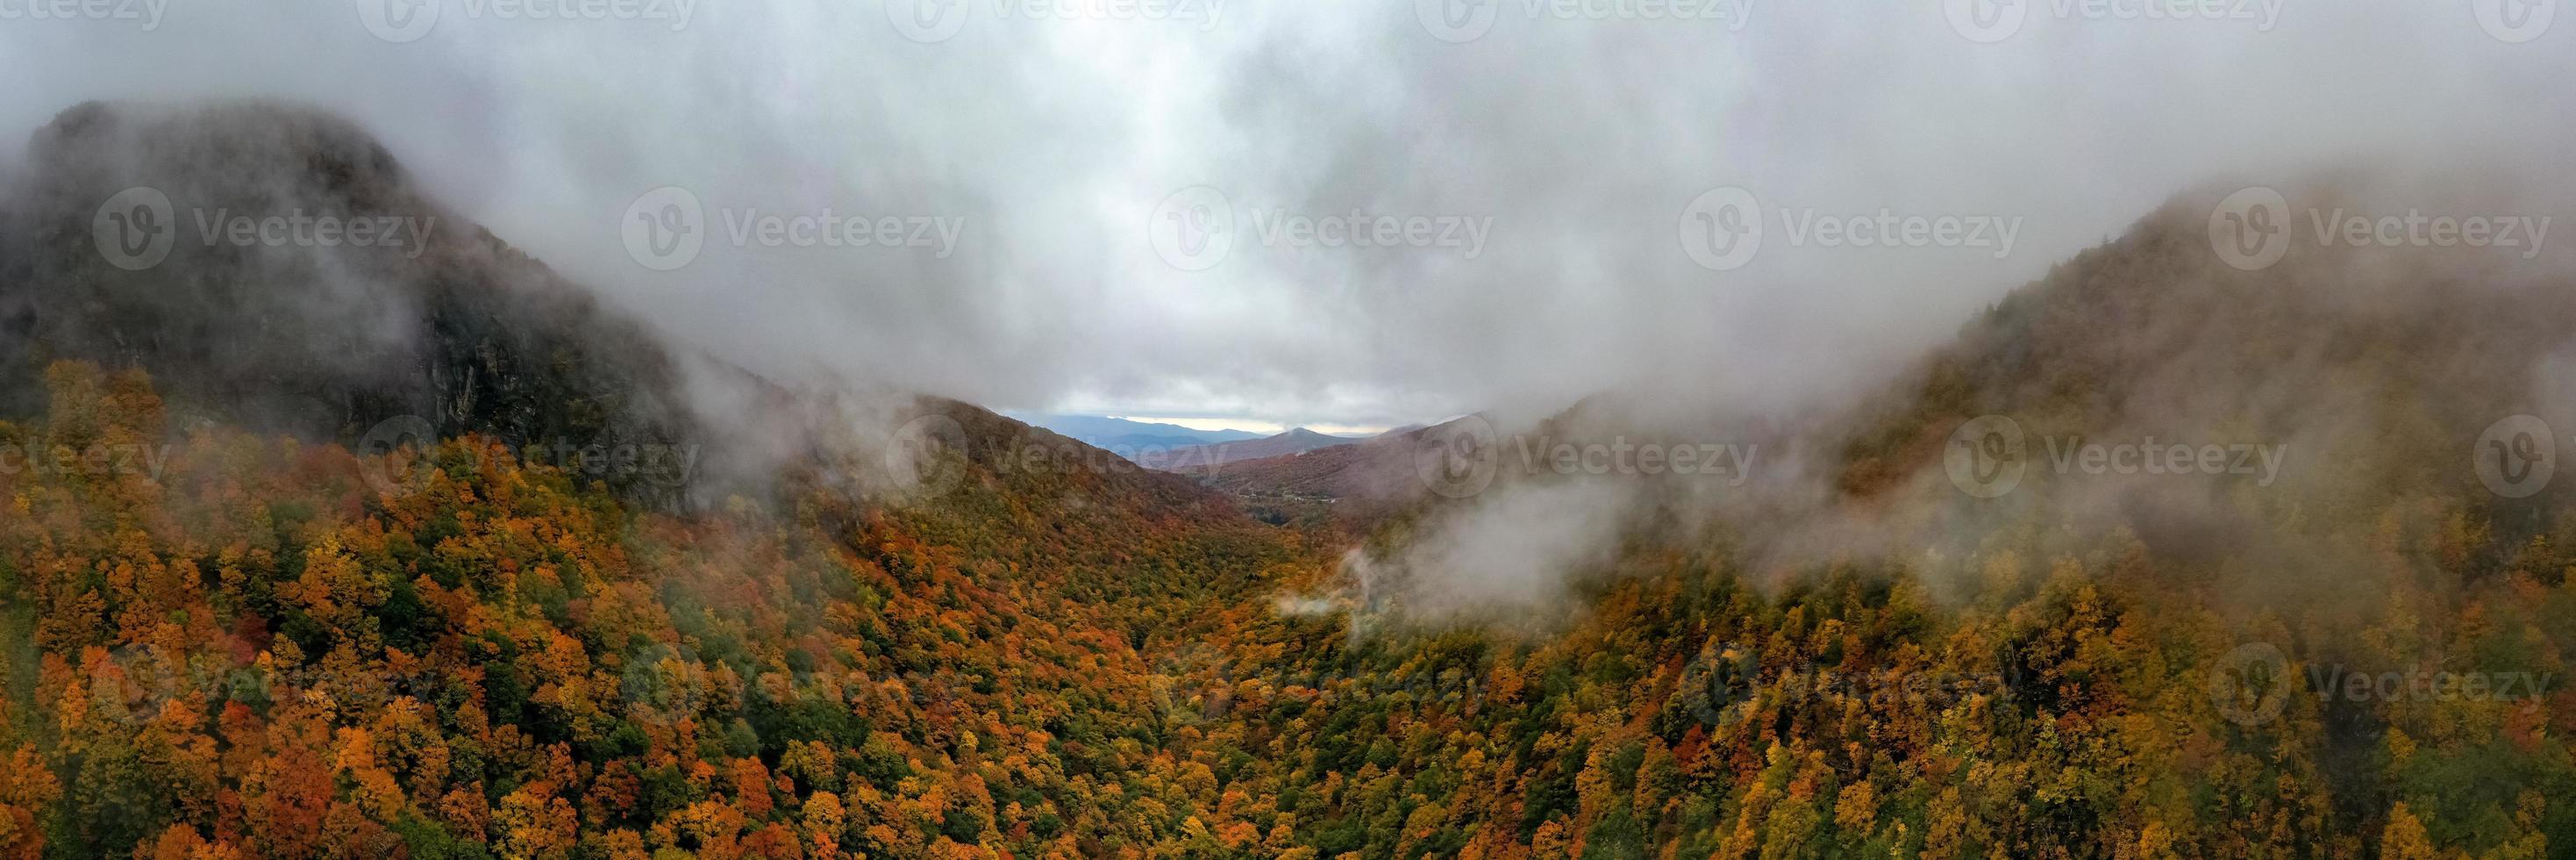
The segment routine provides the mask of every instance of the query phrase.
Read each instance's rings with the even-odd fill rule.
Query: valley
[[[257,198],[360,218],[439,212],[379,143],[330,115],[259,102],[178,110],[82,105],[47,127],[7,222],[0,406],[0,596],[0,857],[286,857],[2552,857],[2576,844],[2575,507],[2527,461],[2478,466],[2522,416],[2549,427],[2551,363],[2576,330],[2560,276],[2469,277],[2441,251],[2365,255],[2307,246],[2252,271],[2214,254],[2190,192],[1995,303],[1870,391],[1785,417],[1718,410],[1689,423],[1605,393],[1526,426],[1477,414],[1355,441],[1299,429],[1265,439],[1048,416],[1052,431],[939,395],[773,378],[689,350],[453,215],[416,259],[358,246],[189,247],[132,270],[89,247],[87,202],[149,178],[189,201]],[[592,469],[589,450],[688,452],[672,469]],[[1204,457],[1162,468],[1118,449],[1140,439]]]

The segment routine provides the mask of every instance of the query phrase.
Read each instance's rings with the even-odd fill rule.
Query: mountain
[[[1096,447],[1115,452],[1132,459],[1205,444],[1233,442],[1261,438],[1260,434],[1239,430],[1198,430],[1179,425],[1133,421],[1108,417],[1076,415],[1034,415],[1021,418],[1029,424],[1047,429]]]
[[[1423,461],[1435,455],[1434,445],[1491,431],[1485,417],[1470,415],[1428,427],[1406,425],[1367,439],[1272,456],[1228,459],[1214,465],[1198,464],[1176,470],[1240,500],[1255,517],[1277,524],[1333,525],[1362,534],[1384,517],[1420,504],[1430,487],[1421,474]]]
[[[987,850],[1025,856],[1105,856],[1135,845],[1207,841],[1218,798],[1193,795],[1206,770],[1181,742],[1170,694],[1175,653],[1318,564],[1297,535],[1250,522],[1224,495],[955,400],[910,395],[868,405],[816,401],[737,372],[723,377],[768,420],[805,427],[807,411],[900,426],[877,441],[801,435],[742,491],[709,504],[668,505],[542,455],[542,442],[566,433],[599,444],[723,444],[691,417],[673,350],[533,262],[427,202],[371,138],[327,114],[264,104],[164,110],[84,105],[42,132],[6,225],[6,401],[0,431],[0,856],[925,856]],[[440,220],[450,232],[414,257],[344,248],[170,244],[166,259],[128,269],[92,243],[97,202],[145,182],[171,196],[171,209],[106,207],[134,224],[189,229],[196,206]],[[341,447],[378,414],[407,410],[425,425],[401,446]]]
[[[2491,251],[2297,242],[2272,266],[2239,267],[2211,245],[2216,194],[2184,196],[2007,297],[1887,385],[1788,420],[1724,415],[1687,428],[1650,421],[1606,398],[1492,438],[1502,466],[1458,495],[1424,492],[1372,526],[1330,582],[1281,598],[1282,614],[1343,619],[1351,645],[1323,645],[1294,622],[1235,646],[1235,655],[1280,655],[1263,680],[1331,676],[1400,693],[1317,717],[1296,692],[1233,682],[1239,749],[1323,749],[1316,770],[1392,778],[1323,828],[1325,851],[1531,856],[2552,856],[2575,840],[2576,690],[2564,682],[2576,643],[2576,507],[2554,471],[2576,325],[2566,269]],[[1748,476],[1568,470],[1516,459],[1519,439],[1607,441],[1758,445],[1768,463]],[[2290,196],[2299,211],[2512,211],[2473,193],[2431,200],[2324,182]],[[1304,475],[1271,460],[1267,486],[1334,492],[1401,474],[1397,458],[1361,459]],[[1342,742],[1334,718],[1418,741],[1390,765]],[[1448,812],[1419,828],[1377,827],[1415,799]],[[1284,766],[1267,789],[1300,796],[1331,781]],[[1413,793],[1422,778],[1492,789]],[[2033,783],[2069,787],[2060,799],[2025,794]]]
[[[188,107],[92,102],[66,110],[31,139],[0,233],[0,410],[23,415],[41,406],[43,367],[58,358],[145,369],[178,410],[310,439],[355,440],[382,426],[425,427],[440,436],[485,432],[515,446],[565,439],[609,449],[682,445],[709,435],[679,389],[684,366],[643,324],[601,307],[591,294],[422,195],[396,160],[367,134],[337,117],[285,105],[257,102]],[[311,225],[327,221],[346,226],[327,237]]]
[[[920,483],[894,503],[841,493],[829,467],[784,477],[777,507],[737,496],[723,513],[674,516],[634,508],[579,475],[487,453],[474,436],[437,443],[419,482],[391,491],[366,476],[412,472],[405,452],[376,457],[211,423],[164,447],[166,414],[144,375],[65,361],[50,368],[47,411],[0,429],[5,450],[146,451],[143,467],[8,469],[0,477],[0,614],[0,848],[25,856],[122,857],[148,850],[294,856],[539,856],[687,851],[716,857],[795,850],[898,856],[1007,844],[1017,853],[1097,856],[1126,841],[1182,842],[1214,800],[1152,795],[1189,780],[1167,757],[1170,654],[1307,563],[1293,536],[1248,522],[1224,499],[1171,475],[1133,468],[1033,468],[1025,450],[1079,451],[1076,443],[961,404],[944,407],[959,443],[933,453]]]
[[[291,246],[197,246],[127,269],[151,244],[95,239],[99,209],[137,227],[152,210],[96,204],[146,180],[180,201],[443,218],[364,134],[328,116],[267,105],[70,112],[42,135],[4,225],[7,399],[0,412],[0,857],[2245,857],[2553,857],[2576,845],[2576,483],[2555,475],[2561,428],[2576,427],[2576,282],[2563,267],[2461,248],[2294,244],[2274,264],[2244,267],[2210,244],[2214,195],[2188,194],[2012,293],[1891,379],[1794,415],[1748,415],[1718,401],[1691,419],[1605,393],[1524,428],[1483,416],[1329,444],[1167,472],[964,403],[916,394],[829,397],[731,373],[764,422],[789,426],[724,494],[674,505],[509,445],[565,432],[722,445],[695,362],[469,226],[414,258]],[[2497,208],[2497,203],[2375,194],[2349,180],[2296,190],[2302,209]],[[418,445],[343,447],[373,409],[425,409]]]
[[[1324,434],[1298,426],[1276,435],[1249,440],[1211,443],[1171,450],[1158,462],[1149,462],[1149,466],[1174,471],[1223,465],[1242,461],[1299,454],[1320,449],[1353,444],[1360,439]]]

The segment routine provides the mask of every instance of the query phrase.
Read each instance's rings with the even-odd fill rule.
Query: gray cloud
[[[157,26],[134,20],[0,20],[0,128],[25,133],[79,100],[280,96],[336,109],[376,132],[443,202],[660,325],[737,363],[775,375],[862,378],[1023,410],[1080,402],[1132,413],[1237,415],[1286,422],[1405,423],[1487,408],[1536,416],[1601,390],[1685,392],[1691,404],[1792,405],[1875,378],[2053,262],[2113,234],[2175,193],[2233,176],[2265,181],[2351,164],[2541,163],[2564,134],[2574,21],[2520,44],[2490,36],[2468,2],[2283,2],[2274,22],[2065,17],[2035,1],[2018,31],[1991,45],[1962,37],[1934,4],[1751,4],[1742,20],[1582,20],[1517,0],[1496,0],[1489,30],[1464,43],[1438,39],[1413,2],[1216,3],[1214,20],[1128,20],[970,1],[961,27],[942,41],[913,41],[877,3],[696,4],[680,28],[668,20],[535,20],[447,0],[432,30],[409,42],[377,39],[356,3],[220,5],[171,0]],[[1890,214],[2017,219],[2013,248],[1850,248],[1795,241],[1781,215],[1870,216]],[[945,257],[930,248],[733,247],[729,227],[756,214],[816,216],[945,218],[959,227]],[[676,184],[703,203],[706,249],[677,271],[651,271],[629,256],[619,232],[639,194]],[[1353,214],[1487,227],[1481,246],[1362,248],[1263,241],[1262,227]],[[1764,206],[1763,249],[1742,267],[1718,272],[1693,262],[1679,237],[1685,210],[1703,191],[1742,187]],[[1186,272],[1156,254],[1157,204],[1195,185],[1217,189],[1234,212],[1233,246],[1211,268]],[[1149,8],[1051,3],[1045,10]]]

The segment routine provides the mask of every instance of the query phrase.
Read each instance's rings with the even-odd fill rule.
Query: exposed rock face
[[[51,359],[76,358],[147,369],[174,405],[256,428],[317,439],[355,440],[388,419],[416,415],[443,436],[479,431],[515,445],[633,445],[677,443],[701,433],[680,394],[676,358],[643,325],[601,307],[582,289],[424,197],[389,152],[361,129],[337,117],[291,106],[256,102],[185,108],[87,103],[66,111],[34,136],[0,229],[0,416],[40,411],[38,374]]]

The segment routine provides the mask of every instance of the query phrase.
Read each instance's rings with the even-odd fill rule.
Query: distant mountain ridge
[[[1028,424],[1125,456],[1147,450],[1162,451],[1208,444],[1258,439],[1262,434],[1241,430],[1200,430],[1176,424],[1137,421],[1113,417],[1065,414],[1012,415]]]
[[[1200,430],[1173,424],[1145,422],[1102,416],[1068,415],[1019,415],[1014,417],[1036,426],[1112,452],[1149,468],[1168,471],[1184,471],[1229,463],[1299,454],[1309,451],[1351,444],[1417,429],[1410,426],[1374,436],[1338,436],[1299,426],[1269,437],[1243,430]]]
[[[1427,488],[1416,467],[1427,447],[1452,438],[1471,437],[1486,418],[1473,414],[1434,425],[1407,425],[1366,439],[1270,456],[1238,457],[1212,464],[1200,463],[1176,468],[1206,485],[1239,499],[1254,516],[1275,523],[1336,521],[1355,533],[1363,532],[1382,518],[1423,500]]]
[[[1174,471],[1187,471],[1238,462],[1302,454],[1311,451],[1355,444],[1374,437],[1347,437],[1330,435],[1298,426],[1277,435],[1245,441],[1221,442],[1171,450],[1154,462],[1143,463],[1149,467]]]

